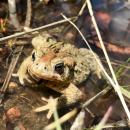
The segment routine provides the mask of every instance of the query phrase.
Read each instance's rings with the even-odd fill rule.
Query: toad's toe
[[[36,108],[35,111],[35,112],[39,112],[44,111],[50,109],[50,105],[49,104],[41,107]]]

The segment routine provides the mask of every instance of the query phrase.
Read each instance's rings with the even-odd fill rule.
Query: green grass
[[[116,74],[116,78],[118,78],[120,73],[121,73],[122,70],[129,61],[130,59],[130,57],[125,63],[119,70]]]

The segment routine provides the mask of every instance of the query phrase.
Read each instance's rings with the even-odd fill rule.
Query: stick
[[[1,102],[2,104],[2,100],[4,96],[4,94],[8,86],[8,84],[10,80],[12,73],[19,58],[19,57],[21,54],[23,47],[24,46],[17,46],[19,47],[15,47],[17,48],[13,51],[17,54],[14,54],[14,55],[11,62],[8,72],[2,87],[0,91],[1,92],[0,95],[0,108],[2,106]]]
[[[38,31],[42,29],[49,28],[49,27],[57,25],[63,23],[68,22],[68,20],[63,20],[49,24],[45,25],[41,27],[36,28],[28,31],[19,33],[12,35],[2,38],[0,38],[0,40],[0,44],[3,44],[5,42],[1,42],[2,41],[3,41],[16,37],[26,34],[30,33],[31,32]],[[77,16],[69,18],[69,20],[72,20],[78,17],[79,16]]]
[[[31,0],[27,0],[27,12],[26,16],[25,25],[23,26],[27,27],[30,27],[31,17],[32,12],[31,11]]]
[[[47,105],[47,102],[43,101],[39,95],[37,94],[35,93],[37,92],[33,92],[33,90],[29,88],[26,88],[27,91],[32,97],[33,95],[33,99],[34,98],[43,105]]]

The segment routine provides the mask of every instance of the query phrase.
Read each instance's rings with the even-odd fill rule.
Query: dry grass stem
[[[124,99],[122,95],[121,91],[119,87],[119,85],[117,81],[116,77],[111,64],[110,65],[110,61],[107,53],[104,45],[102,39],[98,28],[97,25],[96,21],[94,17],[91,4],[89,0],[86,0],[86,3],[87,1],[89,11],[94,25],[96,31],[101,45],[105,56],[109,66],[111,72],[114,80],[116,84],[116,85],[113,86],[116,92],[117,92],[123,106],[130,121],[130,113]]]
[[[121,66],[122,68],[123,64],[113,62],[109,62],[114,65]],[[124,68],[126,68],[130,69],[130,67],[128,66],[124,66]],[[105,60],[100,60],[103,62],[107,63],[107,61]]]
[[[79,12],[78,16],[81,16],[82,15],[85,8],[87,4],[86,2],[85,2],[82,7],[80,11]]]

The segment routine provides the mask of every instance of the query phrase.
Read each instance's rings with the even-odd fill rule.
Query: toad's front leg
[[[47,115],[47,118],[50,119],[50,118],[53,113],[53,105],[55,105],[57,109],[58,109],[70,106],[74,104],[79,101],[82,97],[82,93],[76,86],[71,83],[68,85],[63,87],[59,86],[60,87],[55,87],[51,86],[51,88],[49,85],[50,88],[58,92],[62,93],[62,96],[61,96],[57,98],[53,100],[55,101],[48,100],[48,104],[46,106],[40,107],[35,110],[35,112],[40,112],[46,110],[50,109],[49,110],[49,111]]]
[[[28,65],[30,64],[31,60],[31,56],[30,56],[24,60],[19,69],[17,73],[18,74],[12,74],[12,76],[17,77],[19,77],[19,80],[22,85],[24,85],[24,80],[25,78],[28,82],[32,83],[32,81],[28,78],[30,77],[28,73]]]

